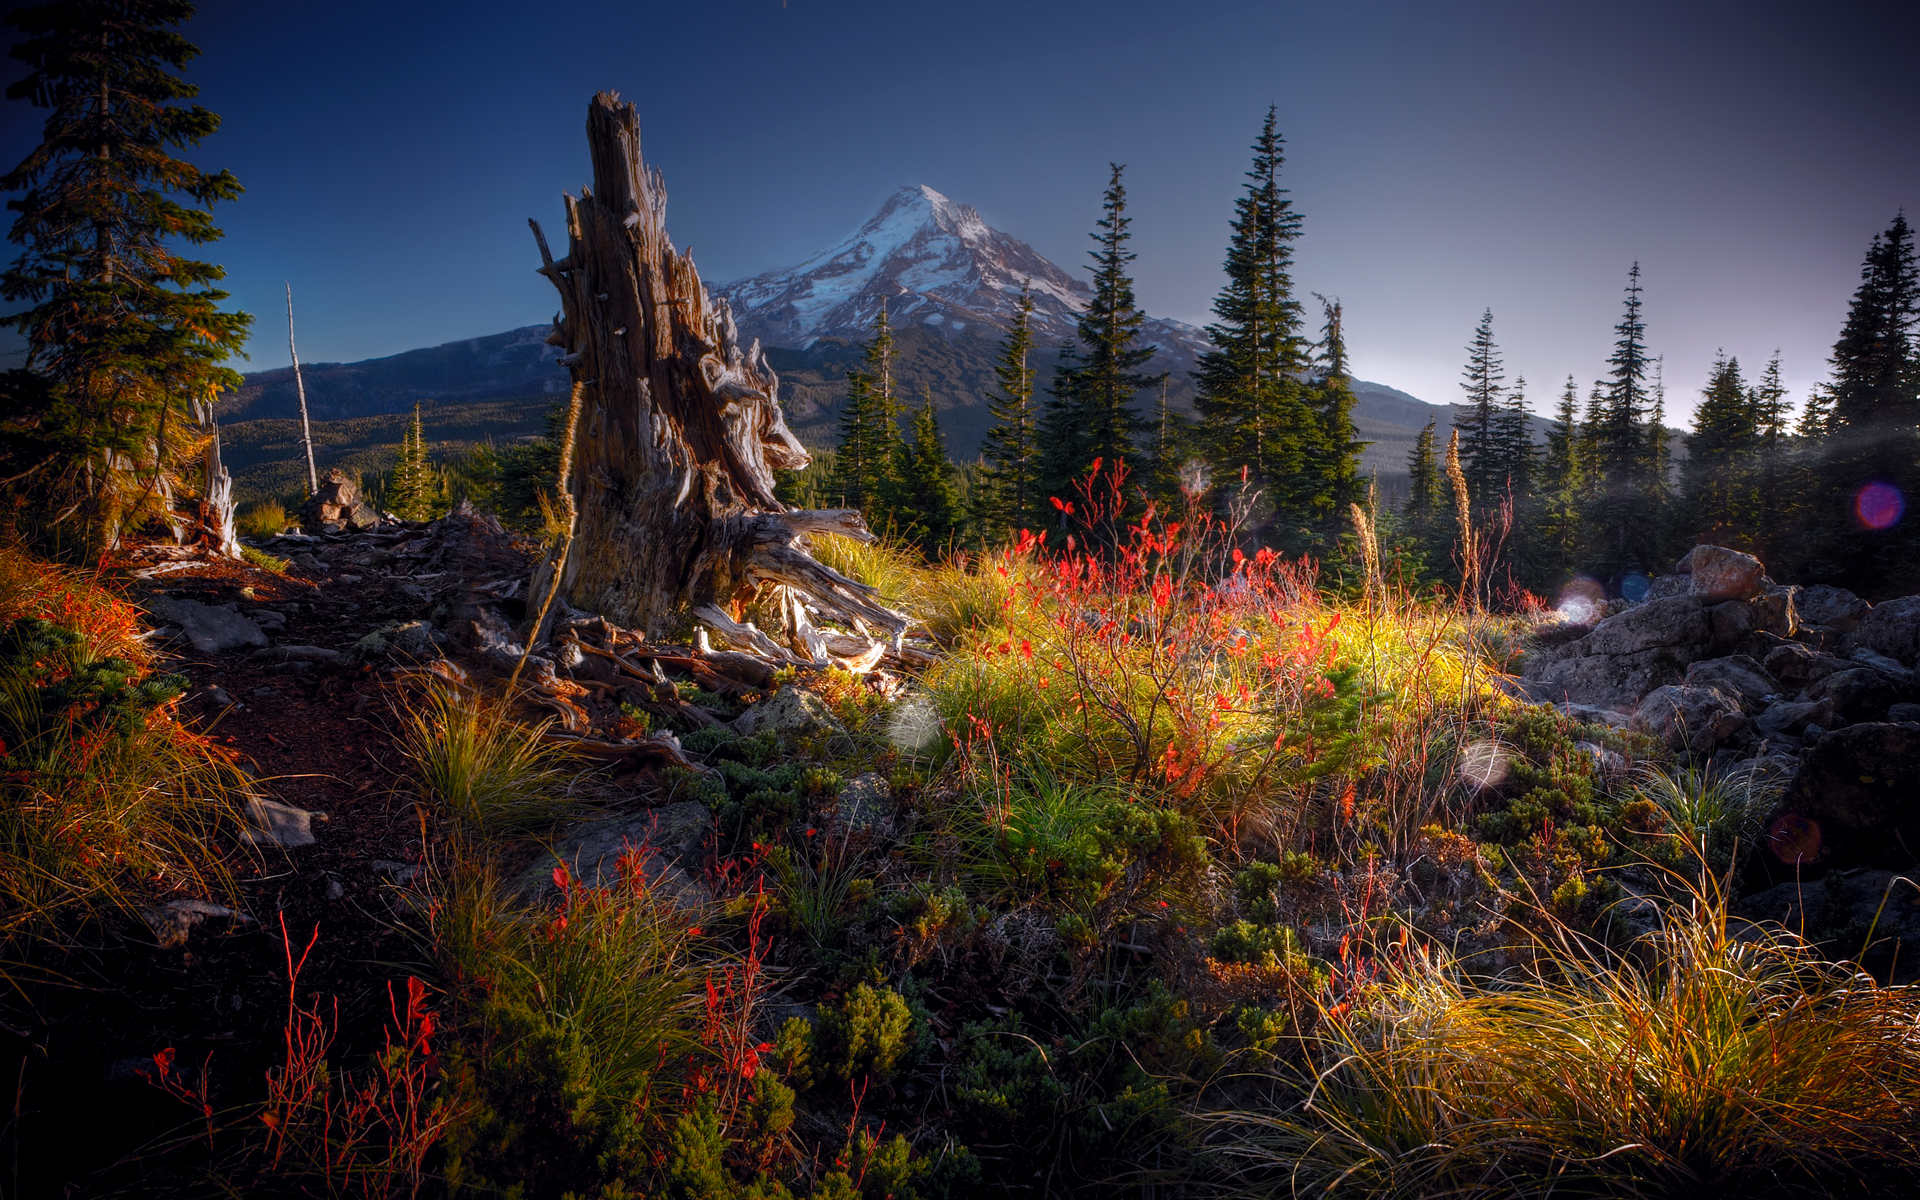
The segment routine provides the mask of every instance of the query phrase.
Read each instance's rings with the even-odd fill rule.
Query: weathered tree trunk
[[[219,432],[215,424],[205,451],[205,484],[202,503],[202,522],[210,549],[217,556],[236,559],[241,558],[241,548],[236,534],[234,497],[232,479],[222,460]]]
[[[787,587],[821,618],[893,640],[907,627],[905,618],[875,602],[873,591],[812,560],[798,541],[806,533],[829,532],[871,541],[863,519],[853,510],[789,511],[774,497],[774,470],[803,468],[811,458],[785,424],[774,375],[757,341],[743,351],[728,307],[709,299],[689,255],[678,253],[666,236],[663,180],[642,164],[636,109],[603,91],[590,102],[587,125],[594,186],[567,200],[567,255],[555,262],[537,223],[532,223],[548,278],[559,291],[563,310],[548,341],[565,349],[562,361],[584,390],[570,487],[578,513],[573,550],[564,560],[562,590],[569,604],[658,638],[684,624],[697,606],[716,611],[766,585]],[[532,595],[543,594],[550,565],[536,573]]]

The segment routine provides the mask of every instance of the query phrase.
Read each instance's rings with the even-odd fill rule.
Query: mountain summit
[[[823,336],[865,340],[883,302],[897,327],[922,326],[952,336],[972,332],[994,337],[1010,323],[1023,284],[1032,288],[1034,332],[1043,343],[1072,338],[1078,315],[1088,303],[1091,289],[1018,239],[988,226],[974,210],[923,184],[898,188],[855,232],[796,266],[729,283],[713,290],[730,302],[743,335],[759,337],[765,345],[804,348]],[[1142,337],[1185,365],[1206,345],[1202,332],[1183,323],[1149,318]]]

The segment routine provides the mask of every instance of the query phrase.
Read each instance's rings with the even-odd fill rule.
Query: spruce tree
[[[0,298],[28,306],[0,320],[20,331],[28,345],[25,367],[4,386],[7,474],[52,506],[87,513],[87,543],[117,541],[129,506],[170,494],[169,470],[187,438],[168,435],[168,423],[208,412],[218,391],[239,387],[239,375],[220,365],[242,347],[251,317],[221,310],[223,269],[179,252],[220,238],[209,209],[243,191],[230,171],[206,172],[170,152],[195,146],[219,128],[219,116],[190,101],[199,91],[175,74],[200,52],[173,29],[194,13],[186,0],[65,0],[16,9],[7,20],[25,36],[9,52],[30,69],[7,89],[7,97],[49,110],[40,144],[0,180],[0,190],[21,193],[7,204],[18,215],[8,236],[23,252],[0,278]]]
[[[1400,525],[1417,552],[1425,569],[1430,572],[1449,573],[1449,548],[1453,540],[1454,524],[1451,508],[1446,502],[1436,448],[1436,421],[1429,421],[1419,434],[1408,457],[1409,493],[1400,511]]]
[[[1682,470],[1685,531],[1696,539],[1723,544],[1746,544],[1756,530],[1758,518],[1758,496],[1754,471],[1759,443],[1754,398],[1741,375],[1737,359],[1719,353],[1694,415],[1693,429],[1687,440],[1688,456]]]
[[[1126,247],[1130,239],[1122,165],[1111,164],[1111,177],[1103,199],[1103,214],[1094,233],[1092,296],[1078,319],[1078,346],[1060,359],[1047,412],[1045,448],[1043,455],[1044,489],[1056,498],[1070,498],[1079,479],[1098,461],[1103,471],[1120,467],[1137,468],[1137,440],[1145,426],[1132,407],[1137,393],[1160,379],[1137,370],[1150,360],[1156,348],[1137,344],[1145,315],[1137,308],[1129,266],[1136,256]]]
[[[1575,571],[1581,539],[1581,521],[1586,481],[1586,456],[1583,450],[1576,383],[1570,374],[1548,429],[1545,452],[1541,461],[1538,502],[1530,525],[1538,570],[1533,579],[1542,584],[1555,587]]]
[[[1301,235],[1301,219],[1278,180],[1284,163],[1283,142],[1276,129],[1276,111],[1271,107],[1253,148],[1254,156],[1243,195],[1236,201],[1225,267],[1227,282],[1213,304],[1217,321],[1206,328],[1215,349],[1202,356],[1195,377],[1199,390],[1197,402],[1215,471],[1222,478],[1236,477],[1245,469],[1252,484],[1262,489],[1277,519],[1273,531],[1287,549],[1301,549],[1319,481],[1307,479],[1316,420],[1302,393],[1308,363],[1300,302],[1293,297],[1290,273],[1294,243]]]
[[[1023,286],[1011,325],[1001,343],[994,370],[999,390],[988,398],[993,425],[986,434],[982,451],[986,469],[980,507],[982,518],[992,527],[988,535],[997,537],[1011,528],[1044,523],[1036,483],[1039,463],[1034,406],[1034,373],[1031,361],[1033,346],[1031,323],[1033,304],[1029,287]]]
[[[925,553],[932,555],[947,547],[958,528],[962,515],[953,467],[947,455],[930,389],[911,419],[911,437],[900,445],[890,498],[897,527]]]
[[[1504,463],[1500,448],[1496,420],[1505,398],[1503,363],[1491,332],[1491,309],[1487,309],[1468,346],[1468,363],[1462,374],[1462,388],[1466,395],[1466,403],[1455,406],[1454,426],[1460,431],[1460,458],[1474,515],[1484,515],[1505,492]]]
[[[1351,411],[1355,405],[1343,328],[1343,310],[1339,301],[1316,295],[1324,310],[1321,337],[1313,349],[1313,373],[1305,400],[1315,419],[1315,438],[1309,463],[1311,496],[1307,507],[1319,526],[1317,542],[1324,546],[1329,528],[1345,521],[1348,505],[1360,497],[1359,466],[1361,453],[1369,443],[1357,440]]]
[[[885,303],[874,319],[874,335],[865,348],[863,368],[848,372],[848,396],[842,407],[840,437],[829,487],[844,506],[859,508],[875,528],[893,476],[899,440],[897,403],[895,399],[894,362],[895,343]]]
[[[438,480],[432,464],[425,438],[420,405],[416,404],[413,414],[404,433],[397,461],[390,474],[386,490],[386,508],[406,520],[427,520],[433,516],[438,498]]]
[[[1609,361],[1611,369],[1588,432],[1592,443],[1595,492],[1591,508],[1592,560],[1599,573],[1615,584],[1630,570],[1646,570],[1654,564],[1660,539],[1651,463],[1650,417],[1654,401],[1647,380],[1652,364],[1646,348],[1638,262],[1630,269],[1624,315],[1615,328],[1616,343]]]

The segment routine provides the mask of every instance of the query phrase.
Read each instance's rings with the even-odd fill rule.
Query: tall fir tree
[[[438,494],[438,484],[425,439],[420,405],[416,404],[413,414],[404,433],[398,458],[388,478],[385,498],[387,509],[404,519],[416,521],[429,519],[434,515]]]
[[[962,512],[952,464],[948,458],[931,391],[927,391],[922,405],[912,414],[910,437],[897,447],[897,461],[888,497],[896,529],[931,556],[947,548],[961,524]]]
[[[1500,444],[1499,415],[1505,403],[1505,378],[1501,357],[1491,331],[1491,309],[1487,309],[1468,346],[1468,363],[1462,374],[1462,388],[1466,395],[1465,404],[1455,406],[1454,426],[1460,431],[1460,456],[1472,510],[1478,520],[1497,505],[1506,492],[1506,461]]]
[[[250,316],[221,310],[223,269],[180,252],[221,238],[209,210],[243,191],[230,171],[208,172],[171,153],[195,146],[219,129],[220,117],[191,101],[199,90],[176,75],[200,51],[172,29],[192,17],[186,0],[63,0],[14,10],[6,20],[23,35],[9,53],[29,69],[5,94],[49,111],[39,144],[0,180],[0,190],[19,193],[7,206],[18,215],[8,236],[23,252],[0,278],[0,298],[26,306],[0,320],[24,335],[27,361],[2,387],[6,476],[55,507],[86,513],[85,545],[112,543],[131,518],[126,509],[172,493],[171,471],[188,438],[168,435],[169,420],[207,414],[218,391],[239,387],[239,375],[221,364],[243,347]]]
[[[1791,409],[1782,380],[1780,356],[1777,350],[1750,391],[1750,406],[1757,443],[1753,470],[1756,493],[1755,543],[1764,561],[1774,561],[1772,556],[1788,523],[1794,520],[1799,506],[1788,490],[1788,452]]]
[[[1759,443],[1754,397],[1743,379],[1737,359],[1719,353],[1695,411],[1692,431],[1687,440],[1688,456],[1682,468],[1685,533],[1698,540],[1719,544],[1749,545],[1758,528],[1759,500],[1755,470]]]
[[[843,506],[859,508],[876,527],[893,477],[900,438],[894,376],[895,341],[885,303],[874,319],[874,335],[865,348],[862,368],[848,372],[848,396],[842,407],[839,445],[836,450],[829,490]]]
[[[1530,525],[1536,568],[1532,578],[1540,586],[1557,587],[1573,574],[1578,561],[1582,530],[1582,510],[1587,482],[1586,455],[1582,437],[1577,386],[1571,374],[1567,380],[1548,430],[1539,476],[1538,500]]]
[[[1454,540],[1455,522],[1445,494],[1436,441],[1436,421],[1430,420],[1416,438],[1414,446],[1408,455],[1409,492],[1399,514],[1401,531],[1411,544],[1421,567],[1427,573],[1450,577],[1454,574],[1450,550]]]
[[[1360,498],[1359,467],[1361,454],[1368,443],[1358,440],[1352,414],[1356,399],[1352,390],[1341,303],[1316,294],[1324,312],[1320,339],[1313,347],[1311,376],[1305,399],[1315,419],[1315,438],[1309,463],[1311,496],[1308,510],[1316,525],[1316,543],[1326,545],[1329,528],[1347,520],[1348,505]]]
[[[1321,483],[1311,470],[1317,423],[1303,391],[1309,362],[1300,302],[1294,298],[1290,273],[1294,247],[1303,225],[1279,179],[1284,162],[1283,141],[1276,129],[1276,110],[1270,108],[1257,140],[1243,195],[1236,201],[1225,267],[1227,282],[1213,304],[1216,322],[1206,328],[1215,349],[1202,356],[1195,377],[1199,390],[1197,404],[1215,473],[1223,478],[1238,477],[1243,470],[1266,497],[1272,516],[1269,533],[1287,549],[1305,549]]]
[[[1652,363],[1647,351],[1638,262],[1631,267],[1623,317],[1615,327],[1616,341],[1609,363],[1611,368],[1588,432],[1593,451],[1594,490],[1589,518],[1592,543],[1590,559],[1598,573],[1616,586],[1627,572],[1653,568],[1661,540],[1655,482],[1651,468],[1650,421],[1654,399],[1647,382]]]
[[[1140,372],[1156,349],[1138,342],[1145,315],[1137,307],[1129,265],[1136,256],[1127,248],[1130,237],[1122,165],[1111,164],[1111,177],[1103,199],[1103,214],[1094,234],[1092,294],[1078,321],[1078,345],[1072,354],[1063,354],[1046,414],[1043,484],[1049,495],[1062,498],[1070,496],[1076,483],[1097,461],[1104,470],[1138,467],[1136,442],[1145,425],[1132,406],[1139,391],[1157,384],[1159,377]]]
[[[1033,342],[1031,323],[1033,304],[1029,286],[1023,286],[1008,333],[1002,340],[994,368],[998,390],[989,396],[989,408],[993,424],[984,438],[985,485],[980,504],[984,521],[992,526],[988,536],[997,538],[1013,528],[1044,523],[1036,479],[1040,467],[1034,406],[1035,375],[1032,362]]]

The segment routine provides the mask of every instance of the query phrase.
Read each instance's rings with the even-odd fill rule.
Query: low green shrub
[[[922,1036],[907,1001],[896,991],[862,982],[854,987],[837,1007],[823,1009],[819,1023],[813,1030],[812,1062],[845,1083],[867,1078],[882,1084],[914,1059]]]

